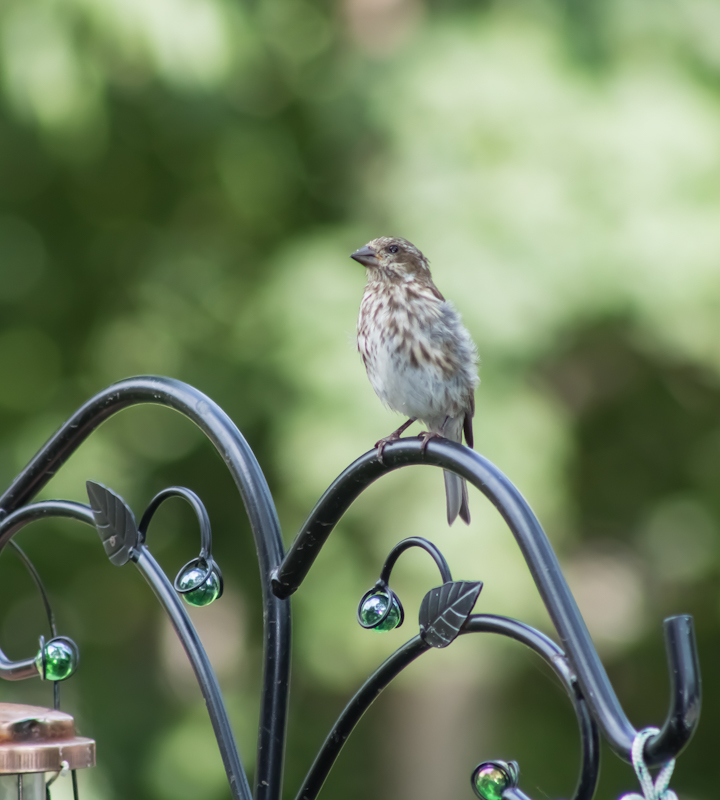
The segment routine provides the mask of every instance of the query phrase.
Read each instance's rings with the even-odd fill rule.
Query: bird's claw
[[[399,440],[400,436],[394,433],[377,441],[374,446],[376,449],[376,454],[379,462],[384,465],[383,452],[386,445],[392,442]]]
[[[379,462],[384,465],[383,452],[386,445],[400,439],[402,434],[410,425],[416,421],[415,417],[410,418],[396,430],[386,437],[382,438],[374,445],[377,451],[377,457]]]
[[[429,431],[424,431],[419,434],[419,438],[422,440],[421,447],[421,454],[424,455],[427,448],[428,442],[432,439],[438,438],[442,438],[442,435],[440,433]]]

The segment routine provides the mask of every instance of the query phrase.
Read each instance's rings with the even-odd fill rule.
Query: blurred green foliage
[[[235,419],[268,476],[288,542],[333,476],[398,423],[374,398],[351,340],[364,277],[347,255],[378,234],[407,235],[431,257],[437,284],[460,308],[483,356],[475,446],[499,465],[529,498],[557,549],[622,702],[637,727],[662,721],[668,692],[660,619],[675,612],[695,615],[706,684],[702,727],[678,765],[673,783],[683,800],[710,800],[716,786],[712,755],[720,702],[712,677],[720,667],[719,531],[720,527],[720,5],[717,0],[593,2],[423,2],[419,0],[152,0],[8,0],[0,6],[0,479],[7,485],[49,434],[85,399],[114,380],[138,373],[167,374],[195,384]],[[99,766],[83,776],[83,798],[225,798],[229,794],[201,699],[171,633],[137,574],[109,566],[92,532],[48,521],[19,537],[49,586],[60,628],[81,645],[82,668],[63,689],[63,703],[98,742]],[[470,529],[446,529],[440,475],[417,468],[389,476],[356,501],[295,598],[295,650],[286,793],[291,798],[335,717],[358,682],[411,633],[414,609],[436,577],[426,560],[409,553],[395,573],[409,623],[382,637],[359,630],[354,610],[396,540],[424,534],[440,545],[457,577],[486,581],[477,609],[512,615],[549,629],[547,617],[510,535],[477,495]],[[562,692],[532,658],[507,643],[464,639],[445,652],[431,654],[409,669],[365,717],[328,780],[323,796],[470,797],[469,776],[476,762],[496,756],[520,761],[523,787],[531,796],[568,796],[577,766],[574,722]],[[227,590],[221,602],[192,612],[226,692],[242,755],[253,770],[262,617],[254,552],[239,497],[219,458],[186,421],[160,408],[126,411],[99,430],[55,477],[43,495],[82,500],[88,477],[113,487],[140,513],[155,492],[174,482],[192,487],[208,505]],[[0,644],[14,659],[34,652],[45,622],[30,581],[10,552],[3,555]],[[150,532],[149,544],[171,576],[196,552],[198,537],[189,510],[164,506]],[[636,786],[630,768],[607,754],[599,796],[614,797]],[[2,686],[3,699],[50,704],[50,690],[34,682]]]

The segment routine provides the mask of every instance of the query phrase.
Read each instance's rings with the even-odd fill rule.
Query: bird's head
[[[398,280],[429,277],[430,273],[428,260],[419,249],[405,239],[397,237],[381,237],[373,240],[363,247],[352,253],[351,257],[372,271],[378,271],[388,278]]]

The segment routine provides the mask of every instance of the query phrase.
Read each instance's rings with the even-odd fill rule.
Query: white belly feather
[[[415,313],[408,314],[409,305],[401,293],[404,287],[393,287],[396,296],[389,296],[387,288],[380,295],[369,286],[363,298],[358,321],[358,348],[363,357],[369,378],[376,393],[383,403],[396,412],[421,420],[431,429],[441,429],[447,417],[455,418],[464,416],[477,383],[475,346],[452,305],[431,295],[423,296],[422,308],[415,307]]]

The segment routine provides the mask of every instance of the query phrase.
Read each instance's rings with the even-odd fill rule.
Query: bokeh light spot
[[[61,371],[61,359],[59,350],[53,341],[38,328],[13,328],[0,335],[0,363],[4,375],[7,379],[0,380],[0,406],[10,410],[23,411],[29,408],[40,408],[47,404],[56,388]]]
[[[14,301],[26,295],[37,283],[44,269],[46,257],[42,239],[35,229],[22,220],[14,217],[0,217],[0,301]]]

